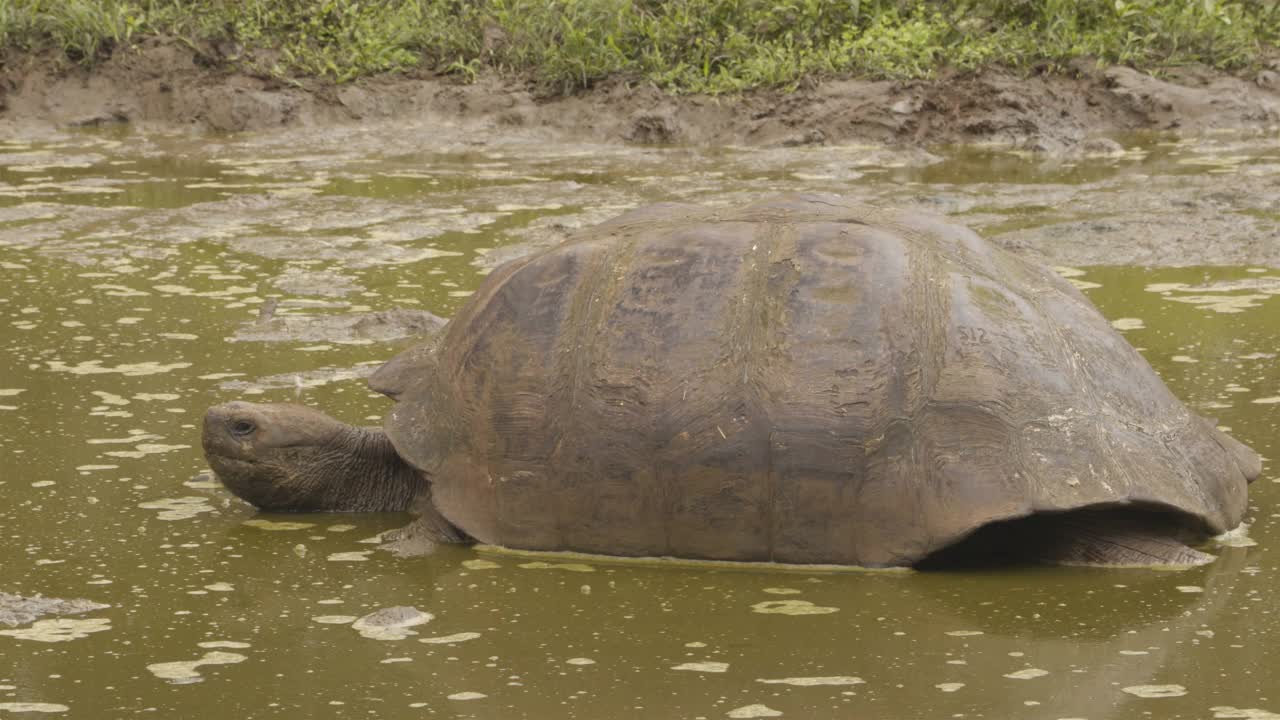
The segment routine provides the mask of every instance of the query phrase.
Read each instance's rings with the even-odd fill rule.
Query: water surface
[[[1143,207],[1185,208],[1185,221],[1242,245],[1273,228],[1278,145],[1265,140],[1133,141],[1125,156],[1049,161],[996,152],[962,151],[934,158],[870,148],[759,150],[646,149],[484,141],[446,130],[386,136],[350,129],[330,133],[198,138],[121,132],[49,135],[0,142],[0,493],[0,591],[93,599],[112,607],[0,638],[0,715],[33,702],[67,717],[688,718],[763,717],[1209,718],[1280,712],[1280,681],[1267,658],[1279,642],[1276,477],[1271,470],[1251,488],[1250,547],[1214,547],[1217,563],[1185,571],[1029,569],[960,573],[778,571],[536,558],[451,547],[430,558],[396,559],[366,541],[404,521],[397,515],[261,516],[203,477],[197,426],[205,406],[239,396],[315,404],[350,422],[375,422],[387,407],[358,377],[411,342],[228,342],[273,297],[278,315],[364,312],[404,306],[450,316],[499,259],[648,201],[671,200],[728,203],[783,190],[823,190],[952,213],[1000,241],[1087,221],[1114,228]],[[1185,400],[1267,456],[1280,454],[1280,269],[1248,264],[1149,269],[1119,265],[1062,267]],[[413,606],[434,616],[395,639],[362,636],[349,622],[390,606]],[[1070,261],[1070,246],[1048,256]]]

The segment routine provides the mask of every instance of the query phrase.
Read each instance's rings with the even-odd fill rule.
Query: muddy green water
[[[1252,486],[1249,539],[1215,548],[1217,563],[1186,571],[1031,569],[970,573],[772,571],[535,558],[451,548],[429,558],[396,559],[366,541],[404,521],[401,516],[261,516],[203,478],[197,426],[205,406],[239,396],[313,403],[353,423],[378,418],[388,404],[357,377],[411,341],[229,342],[270,296],[283,316],[414,308],[449,316],[493,264],[522,244],[555,242],[566,231],[654,199],[732,202],[779,190],[825,190],[950,212],[1001,240],[1085,221],[1115,225],[1149,202],[1184,208],[1188,224],[1245,245],[1270,226],[1280,145],[1267,141],[1164,142],[1149,138],[1125,156],[1050,162],[1003,153],[959,152],[939,159],[866,148],[701,151],[562,146],[530,139],[505,143],[449,128],[404,127],[219,138],[114,133],[41,135],[0,143],[0,592],[91,599],[110,608],[0,634],[0,718],[26,705],[74,718],[725,718],[1269,718],[1280,712],[1280,644],[1279,479],[1271,469]],[[1151,269],[1113,266],[1063,267],[1185,400],[1270,458],[1280,456],[1280,269],[1256,265]],[[348,623],[381,607],[412,605],[435,617],[399,639],[363,637]],[[1073,235],[1045,253],[1060,262],[1123,255],[1127,248],[1075,248]]]

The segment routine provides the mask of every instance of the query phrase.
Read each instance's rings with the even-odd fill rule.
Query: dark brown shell
[[[966,229],[924,214],[890,212],[817,196],[789,196],[729,210],[664,204],[630,213],[494,272],[448,327],[433,363],[420,354],[392,366],[404,385],[386,426],[400,454],[430,476],[437,506],[445,517],[482,542],[521,548],[641,555],[879,566],[911,564],[989,523],[1041,512],[1134,503],[1178,510],[1217,532],[1239,524],[1245,508],[1247,474],[1257,475],[1256,456],[1187,409],[1085,298],[1057,274],[994,247]]]

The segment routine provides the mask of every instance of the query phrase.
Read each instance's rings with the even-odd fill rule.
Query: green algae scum
[[[1003,245],[1045,260],[1078,285],[1185,401],[1269,458],[1280,454],[1280,260],[1262,240],[1276,233],[1280,142],[1254,138],[1127,138],[1123,154],[1052,161],[993,151],[963,150],[938,156],[865,147],[700,150],[569,146],[513,140],[481,143],[446,128],[398,128],[405,142],[389,149],[386,130],[347,129],[214,138],[121,132],[36,135],[0,142],[0,493],[0,592],[92,600],[86,612],[0,620],[0,716],[226,718],[753,718],[1265,718],[1280,712],[1280,680],[1268,658],[1280,638],[1277,479],[1270,467],[1251,488],[1249,524],[1210,545],[1217,562],[1188,570],[1010,568],[933,574],[626,561],[447,547],[431,557],[399,558],[376,548],[378,535],[405,522],[401,515],[261,515],[232,497],[206,474],[197,429],[205,407],[234,397],[310,403],[358,425],[378,422],[389,404],[361,379],[408,344],[431,315],[450,316],[494,265],[629,208],[662,199],[727,204],[786,190],[827,191],[874,202],[945,212]]]

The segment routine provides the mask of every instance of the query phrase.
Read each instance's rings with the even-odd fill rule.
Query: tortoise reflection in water
[[[879,566],[928,566],[996,556],[1104,564],[1188,564],[1212,558],[1185,545],[1237,526],[1245,513],[1247,482],[1260,474],[1260,457],[1181,404],[1140,356],[1074,287],[1047,269],[993,247],[968,230],[921,213],[881,211],[822,196],[787,196],[736,208],[659,205],[628,213],[550,249],[505,265],[490,275],[438,340],[395,357],[372,376],[369,385],[395,399],[382,430],[351,427],[307,407],[234,402],[208,410],[202,440],[210,464],[232,493],[270,511],[417,511],[419,527],[438,540],[619,555]]]

